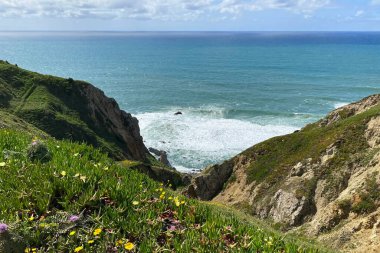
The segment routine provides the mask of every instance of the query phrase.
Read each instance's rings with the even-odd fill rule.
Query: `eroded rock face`
[[[148,151],[143,142],[140,131],[137,119],[130,114],[120,109],[117,103],[114,99],[105,96],[104,92],[90,84],[82,85],[81,95],[87,99],[87,104],[83,105],[88,109],[89,120],[88,124],[96,126],[99,132],[104,131],[108,132],[109,135],[114,136],[115,143],[122,149],[123,153],[127,159],[139,160],[141,161],[145,160]]]
[[[272,207],[269,213],[269,215],[275,222],[279,222],[287,224],[291,226],[299,225],[306,212],[308,208],[307,202],[305,197],[298,199],[294,194],[284,191],[280,189],[273,197],[270,204]]]
[[[370,147],[374,148],[379,146],[380,144],[380,116],[372,119],[367,123],[367,130],[365,136],[367,140]]]
[[[380,102],[380,94],[377,94],[370,96],[363,99],[357,102],[344,106],[333,111],[329,114],[320,122],[320,126],[327,126],[332,124],[343,118],[344,118],[358,114],[367,110],[376,105]]]
[[[208,167],[201,173],[193,178],[191,183],[187,190],[187,194],[193,197],[198,198],[204,200],[210,200],[216,196],[222,189],[225,183],[231,175],[233,168],[229,162],[227,162],[221,165],[216,165]]]
[[[380,199],[374,192],[379,190],[368,190],[368,185],[372,185],[372,189],[379,189],[380,185],[380,117],[377,110],[370,110],[380,104],[380,95],[373,95],[360,101],[335,110],[317,124],[312,124],[292,136],[274,138],[249,149],[231,160],[233,180],[227,179],[223,189],[213,200],[234,206],[243,207],[259,218],[271,220],[275,223],[279,223],[291,231],[316,238],[345,252],[380,252]],[[310,140],[301,138],[316,138],[318,144],[324,144],[308,152],[297,148]],[[273,166],[271,159],[277,161],[282,152],[278,152],[279,148],[270,146],[279,144],[280,148],[289,148],[296,153],[292,156],[290,152]],[[328,133],[327,138],[311,137],[307,134],[312,131]],[[267,173],[264,178],[257,177],[261,169]],[[371,206],[366,212],[357,211],[358,203],[362,209]],[[264,158],[257,155],[259,151],[267,154]],[[368,200],[369,191],[372,195],[372,200]],[[284,146],[280,144],[285,141],[289,141]],[[205,183],[201,180],[198,184]],[[253,163],[257,161],[259,165]]]
[[[150,147],[148,150],[153,154],[157,156],[159,161],[166,165],[170,167],[172,167],[169,161],[167,156],[167,152],[163,150],[160,150]]]

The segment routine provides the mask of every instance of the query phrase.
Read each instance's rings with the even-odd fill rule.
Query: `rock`
[[[162,150],[160,150],[153,148],[151,148],[150,146],[149,151],[160,158],[157,159],[164,164],[170,167],[172,167],[167,157],[167,152]]]
[[[324,165],[331,159],[336,155],[338,149],[335,143],[333,144],[328,147],[327,148],[324,155],[321,158],[321,164]]]
[[[179,111],[175,113],[173,114],[175,115],[182,115],[183,113]]]
[[[108,136],[112,136],[116,145],[119,146],[123,153],[124,158],[116,156],[116,158],[144,161],[148,152],[147,149],[143,143],[143,139],[140,134],[140,130],[137,119],[130,114],[120,109],[116,101],[112,98],[105,96],[104,92],[90,84],[85,83],[85,84],[78,85],[79,93],[85,99],[87,103],[81,105],[86,115],[88,125],[94,127],[95,131],[101,133],[106,132]]]
[[[292,168],[290,174],[292,176],[302,176],[302,175],[304,172],[304,167],[302,163],[300,162]]]
[[[203,200],[210,200],[218,194],[223,188],[224,184],[232,174],[233,168],[229,162],[220,165],[216,165],[207,167],[204,171],[198,175],[194,177],[191,184],[188,189],[188,192],[191,192],[193,196]]]
[[[193,177],[191,174],[185,173],[186,174],[182,174],[182,181],[184,185],[190,185],[191,183],[191,181]]]
[[[268,215],[276,222],[286,223],[291,226],[295,226],[300,224],[305,214],[308,209],[308,204],[305,197],[299,199],[293,194],[279,189],[273,197],[270,204],[272,207]]]
[[[377,148],[380,144],[380,116],[373,118],[367,123],[367,129],[365,135],[366,138],[370,147],[375,148]]]
[[[359,101],[339,108],[333,111],[329,114],[323,119],[321,120],[319,124],[321,127],[328,126],[344,118],[346,118],[360,113],[371,108],[372,107],[376,105],[380,102],[380,94],[377,94],[370,96],[363,99]]]

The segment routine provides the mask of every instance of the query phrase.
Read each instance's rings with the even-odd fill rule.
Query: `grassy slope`
[[[45,75],[40,74],[22,69],[2,61],[0,61],[0,108],[16,115],[43,130],[54,137],[61,139],[71,139],[77,141],[83,141],[101,148],[114,157],[120,159],[124,157],[123,152],[124,147],[115,136],[111,135],[102,128],[91,125],[86,107],[82,106],[88,103],[81,94],[80,90],[85,86],[90,85],[85,82]]]
[[[124,158],[123,151],[125,146],[120,144],[117,137],[104,131],[104,128],[98,128],[89,123],[88,114],[83,105],[87,103],[80,94],[81,86],[87,86],[85,82],[45,75],[25,70],[0,60],[0,124],[10,127],[36,132],[41,132],[41,129],[48,134],[59,139],[69,139],[87,143],[99,148],[114,158],[119,159]],[[173,181],[173,185],[178,186],[182,185],[182,179],[180,174],[172,169],[156,161],[147,154],[147,160],[134,168],[147,174],[155,180],[169,179]]]
[[[119,166],[98,150],[88,146],[47,138],[44,142],[52,153],[52,160],[45,164],[29,162],[24,153],[34,137],[30,134],[16,130],[0,129],[0,154],[13,154],[7,157],[0,155],[0,221],[10,225],[9,231],[15,237],[21,236],[19,247],[29,247],[36,248],[38,252],[73,252],[78,247],[83,247],[82,252],[124,252],[123,245],[117,246],[117,240],[123,240],[123,244],[128,240],[134,244],[134,252],[161,252],[165,251],[190,252],[318,252],[273,232],[258,228],[251,220],[224,208],[188,199],[180,196],[142,174]],[[73,214],[81,214],[78,222],[69,222],[68,217]],[[102,232],[95,236],[94,230],[101,227]],[[173,231],[165,231],[171,223]],[[125,166],[135,166],[135,163],[124,163]],[[75,230],[74,236],[69,234]],[[177,195],[178,201],[173,200]]]

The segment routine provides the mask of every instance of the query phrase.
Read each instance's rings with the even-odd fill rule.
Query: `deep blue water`
[[[0,33],[0,58],[17,64],[21,67],[44,73],[89,81],[117,100],[123,109],[135,115],[140,121],[143,136],[148,146],[167,150],[172,163],[179,168],[201,168],[208,164],[221,161],[238,153],[251,145],[273,136],[288,133],[318,119],[334,108],[380,91],[380,33],[286,33],[282,32],[226,33],[5,33]],[[175,111],[183,111],[183,116],[173,116]]]

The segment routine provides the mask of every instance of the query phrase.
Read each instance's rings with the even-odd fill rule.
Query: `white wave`
[[[337,109],[341,107],[345,106],[349,104],[348,102],[338,102],[334,103],[334,108]]]
[[[209,108],[210,110],[188,108],[180,111],[184,114],[175,116],[176,109],[163,112],[144,113],[135,115],[139,120],[142,135],[147,147],[152,147],[167,151],[170,162],[179,170],[185,171],[204,168],[206,165],[216,163],[235,155],[257,143],[274,136],[281,135],[292,132],[298,128],[285,125],[260,125],[252,122],[234,119],[227,119],[222,117],[224,111],[220,108]]]

